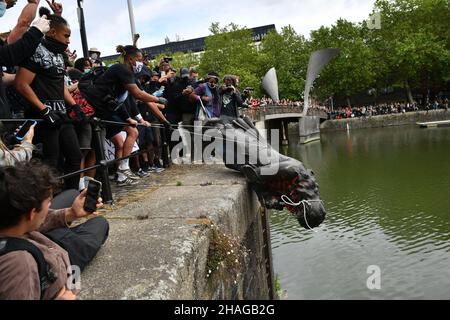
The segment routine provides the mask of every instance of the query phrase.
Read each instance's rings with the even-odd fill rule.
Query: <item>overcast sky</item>
[[[250,28],[271,24],[275,24],[278,30],[287,25],[292,25],[297,32],[308,37],[311,30],[316,29],[323,25],[329,26],[341,17],[353,22],[358,22],[368,19],[373,7],[375,0],[227,0],[210,1],[206,0],[133,0],[137,31],[141,36],[139,43],[140,48],[163,44],[167,35],[173,42],[177,35],[183,40],[206,36],[210,34],[208,29],[212,22],[220,22],[222,26],[232,22]],[[127,4],[127,0],[84,0],[89,46],[99,48],[104,56],[114,53],[116,44],[131,44],[131,35]],[[77,0],[56,0],[63,3],[64,7],[63,15],[69,22],[72,28],[71,49],[82,53],[76,6]],[[0,19],[0,32],[9,31],[14,25],[26,0],[19,0],[15,8],[8,10],[5,16]],[[41,5],[46,4],[45,0],[41,0]]]

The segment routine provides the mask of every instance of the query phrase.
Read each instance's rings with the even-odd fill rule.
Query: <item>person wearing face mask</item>
[[[219,80],[219,76],[216,72],[210,71],[205,79],[206,83],[201,84],[194,90],[191,88],[186,89],[183,94],[191,97],[189,98],[194,101],[202,101],[207,113],[208,118],[220,118],[220,94],[218,84]],[[196,118],[198,119],[200,108],[198,108]]]
[[[90,72],[93,67],[93,65],[90,59],[88,58],[80,58],[76,60],[74,64],[75,69],[76,69],[83,73],[84,74]]]
[[[16,76],[16,89],[24,98],[28,102],[28,106],[25,110],[25,117],[31,119],[40,119],[44,120],[36,126],[35,142],[43,144],[44,162],[54,168],[61,169],[66,175],[80,170],[81,154],[79,144],[73,123],[68,123],[67,111],[75,111],[79,122],[85,121],[86,119],[80,107],[71,96],[65,82],[65,73],[64,54],[70,42],[71,31],[70,27],[65,19],[56,15],[49,15],[50,29],[32,56],[21,63],[20,68]],[[66,179],[66,189],[78,189],[80,175]],[[59,167],[60,161],[64,157],[63,167]],[[44,13],[42,9],[39,13]]]
[[[127,109],[127,101],[129,96],[144,103],[154,103],[167,104],[167,100],[163,98],[158,98],[151,95],[140,89],[136,83],[135,75],[142,71],[144,64],[139,59],[141,51],[134,46],[118,46],[117,50],[121,55],[122,63],[116,64],[110,67],[97,79],[84,85],[82,79],[79,86],[80,91],[84,98],[95,108],[96,114],[100,119],[118,122],[127,122],[135,127],[138,123],[129,113]],[[118,184],[125,185],[133,184],[133,180],[136,180],[136,176],[131,172],[128,160],[124,160],[119,164],[118,175]],[[130,133],[122,145],[121,153],[123,157],[130,155],[138,135],[136,128],[128,128]],[[116,142],[120,140],[113,138],[121,133],[123,128],[119,126],[107,126],[106,131],[106,138]],[[166,126],[170,126],[170,123],[165,123]]]
[[[3,74],[3,67],[13,67],[19,64],[20,62],[33,55],[36,49],[40,43],[44,35],[50,28],[50,23],[44,16],[31,24],[31,28],[23,34],[23,36],[12,44],[8,45],[0,40],[0,118],[11,118],[11,112],[10,107],[6,97],[5,87],[14,83],[14,76]],[[4,15],[8,7],[8,3],[0,0],[0,18]]]

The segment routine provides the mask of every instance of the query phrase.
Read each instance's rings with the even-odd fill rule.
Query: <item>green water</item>
[[[279,276],[282,289],[286,291],[288,299],[450,299],[450,128],[422,129],[413,126],[322,134],[322,141],[301,147],[291,136],[291,145],[284,152],[302,161],[315,172],[328,213],[326,221],[315,233],[302,229],[294,219],[284,212],[273,212],[271,216],[272,238],[275,271]],[[378,266],[381,271],[381,289],[369,290],[367,286],[368,275],[367,268],[372,265]]]

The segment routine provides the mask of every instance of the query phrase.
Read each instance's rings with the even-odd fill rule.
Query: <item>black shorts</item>
[[[80,148],[82,150],[91,150],[92,148],[92,127],[90,123],[82,123],[84,124],[79,124],[75,125],[75,129],[77,134],[78,139]]]
[[[112,138],[123,131],[126,126],[117,125],[109,124],[103,124],[106,129],[106,139],[110,140]],[[102,120],[111,121],[120,123],[124,123],[124,120],[121,119],[120,116],[113,114],[110,115],[102,118]]]
[[[155,139],[154,140],[153,128],[151,127],[139,126],[138,129],[139,133],[138,144],[141,149],[152,145],[153,144]]]

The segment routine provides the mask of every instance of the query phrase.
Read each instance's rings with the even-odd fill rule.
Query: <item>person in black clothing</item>
[[[114,65],[109,68],[97,79],[86,85],[83,85],[83,78],[79,87],[80,91],[85,98],[96,110],[96,115],[102,119],[111,121],[122,122],[126,121],[133,126],[137,126],[138,122],[132,118],[128,111],[126,102],[129,96],[144,103],[150,103],[154,102],[163,104],[167,103],[166,99],[155,97],[140,89],[136,83],[135,74],[139,72],[143,67],[143,63],[138,61],[138,55],[142,52],[134,46],[118,46],[117,51],[121,53],[122,63]],[[130,182],[136,178],[129,168],[129,161],[125,160],[120,163],[118,173],[118,181],[120,185],[128,180]],[[123,145],[123,157],[130,155],[134,144],[137,138],[137,132],[136,135],[128,136]],[[108,126],[106,138],[111,139],[122,132],[123,127],[117,126]],[[171,126],[168,122],[164,125]]]
[[[238,118],[239,116],[239,108],[243,108],[243,100],[239,91],[236,87],[236,78],[229,75],[224,77],[224,83],[220,90],[220,102],[221,108],[220,119],[224,122],[229,123]]]
[[[10,108],[6,98],[5,87],[6,85],[10,85],[14,81],[14,77],[4,77],[3,71],[3,67],[13,67],[17,65],[27,58],[33,55],[36,49],[40,43],[44,35],[50,28],[50,23],[44,16],[32,24],[32,27],[25,33],[21,39],[10,45],[6,45],[0,41],[0,118],[11,118],[11,113]]]
[[[57,169],[60,159],[64,158],[63,170],[65,174],[71,173],[79,170],[82,156],[73,123],[68,123],[67,111],[74,110],[80,122],[85,120],[85,116],[70,94],[65,84],[65,74],[64,55],[70,41],[71,30],[66,20],[59,16],[49,15],[50,29],[35,51],[34,55],[20,64],[20,68],[16,76],[16,89],[27,101],[29,105],[25,111],[25,117],[32,119],[40,118],[45,121],[37,125],[36,130],[35,142],[43,144],[44,162]],[[80,176],[77,175],[66,180],[66,189],[78,189]]]

